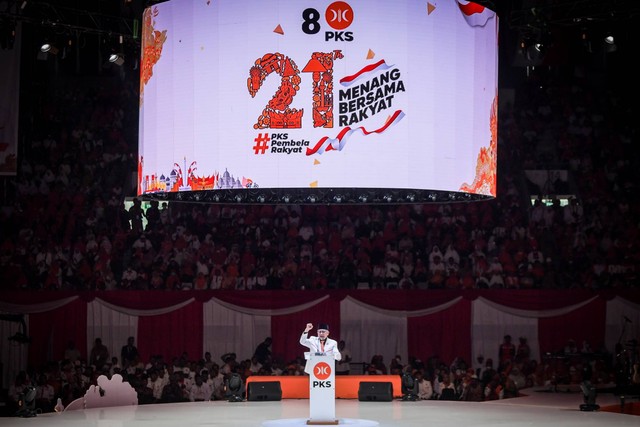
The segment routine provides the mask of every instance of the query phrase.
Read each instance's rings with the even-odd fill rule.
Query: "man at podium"
[[[325,323],[318,323],[317,336],[308,336],[309,331],[313,328],[313,324],[307,322],[305,329],[300,338],[300,344],[309,348],[310,352],[305,352],[305,357],[306,361],[305,370],[306,374],[311,374],[310,354],[315,353],[323,353],[327,355],[333,355],[335,360],[341,360],[341,354],[338,348],[338,344],[335,340],[328,338],[329,334],[329,326]]]

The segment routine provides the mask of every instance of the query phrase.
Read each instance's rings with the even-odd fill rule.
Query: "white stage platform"
[[[579,407],[583,400],[582,394],[574,392],[539,392],[532,390],[522,390],[528,396],[498,401],[472,403],[468,402],[426,401],[415,402],[396,400],[389,402],[363,402],[353,399],[337,399],[336,404],[336,415],[343,425],[349,425],[352,420],[368,420],[377,422],[380,427],[433,426],[474,426],[545,427],[549,426],[602,427],[637,427],[640,423],[640,417],[603,411],[589,412],[580,411]],[[286,426],[303,421],[309,417],[309,401],[305,399],[287,399],[280,401],[231,403],[224,401],[111,407],[41,414],[31,418],[10,417],[0,419],[0,426],[85,427],[149,427],[226,426],[235,427]],[[619,399],[611,394],[599,394],[596,403],[601,406],[619,405]]]

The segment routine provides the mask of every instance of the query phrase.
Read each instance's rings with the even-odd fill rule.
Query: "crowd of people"
[[[514,103],[506,102],[499,109],[498,196],[489,201],[429,204],[344,205],[147,203],[135,197],[136,145],[136,91],[130,86],[85,91],[77,87],[54,93],[30,120],[39,124],[26,132],[30,143],[21,148],[19,175],[8,179],[0,214],[0,270],[4,289],[46,290],[303,289],[365,288],[433,289],[622,288],[635,286],[639,256],[636,187],[637,156],[633,155],[634,122],[626,102],[614,93],[579,82],[552,84],[553,78],[532,77],[519,91]],[[536,186],[526,179],[523,170],[562,170],[567,180]],[[567,204],[561,203],[562,195],[570,195]]]
[[[110,355],[100,338],[96,338],[88,359],[83,359],[73,342],[69,342],[62,359],[20,372],[9,388],[6,408],[9,416],[18,410],[18,403],[29,388],[35,389],[35,411],[47,412],[66,407],[77,399],[82,398],[92,385],[100,384],[100,375],[110,379],[117,374],[135,390],[139,404],[227,400],[236,392],[241,399],[246,397],[246,387],[236,391],[229,388],[231,375],[238,374],[244,385],[249,376],[306,376],[304,356],[285,362],[272,358],[270,336],[259,344],[250,358],[240,358],[234,353],[226,353],[215,359],[209,350],[201,358],[192,358],[185,352],[167,359],[161,355],[152,355],[149,360],[142,360],[132,336],[122,347],[119,356]],[[344,340],[340,340],[338,346],[342,354],[341,360],[336,362],[336,375],[386,375],[411,376],[417,385],[414,390],[402,390],[418,399],[433,400],[486,401],[518,397],[523,389],[537,388],[553,392],[575,390],[585,380],[598,387],[609,386],[616,383],[616,367],[620,361],[618,355],[594,352],[585,342],[580,349],[571,339],[561,352],[539,361],[531,358],[531,351],[525,337],[520,337],[517,346],[508,334],[498,350],[497,361],[479,356],[472,362],[459,357],[449,362],[434,355],[424,360],[412,355],[405,364],[399,354],[387,364],[382,355],[375,355],[363,366],[350,360],[350,351]],[[640,378],[632,379],[640,385]]]

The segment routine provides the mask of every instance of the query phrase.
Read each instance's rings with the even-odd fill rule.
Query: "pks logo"
[[[331,368],[327,363],[323,362],[320,362],[315,365],[313,369],[314,375],[317,379],[322,380],[326,380],[331,374]]]
[[[329,5],[325,13],[325,18],[327,22],[333,29],[341,31],[350,26],[353,20],[354,15],[353,10],[350,5],[342,1],[338,1]]]
[[[325,31],[325,41],[348,42],[353,41],[353,32],[344,30],[348,28],[352,23],[354,19],[354,12],[351,6],[347,3],[343,1],[337,1],[329,5],[325,12],[325,19],[327,23],[334,31]],[[321,16],[317,9],[311,8],[307,8],[302,13],[303,22],[302,25],[302,31],[306,34],[313,35],[319,33],[321,29],[320,20]]]

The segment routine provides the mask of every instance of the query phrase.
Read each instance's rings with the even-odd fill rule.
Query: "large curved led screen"
[[[337,1],[292,0],[173,0],[147,8],[144,13],[140,92],[140,134],[138,180],[138,195],[168,194],[199,191],[304,189],[396,189],[437,190],[493,197],[496,193],[498,18],[493,11],[467,1],[365,0]]]

